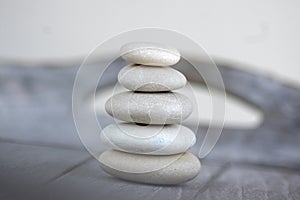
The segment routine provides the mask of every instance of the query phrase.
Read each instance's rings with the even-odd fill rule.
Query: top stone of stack
[[[180,55],[179,51],[175,49],[162,44],[153,43],[145,42],[131,42],[133,43],[128,43],[121,47],[120,51],[122,58],[128,61],[134,63],[125,67],[119,72],[118,76],[118,80],[121,85],[128,89],[132,91],[147,92],[164,92],[179,89],[185,86],[187,81],[184,75],[180,72],[168,66],[176,64],[180,59]]]
[[[153,66],[159,66],[164,67],[174,65],[180,60],[180,55],[179,51],[173,48],[169,47],[165,45],[153,43],[143,42],[133,42],[125,45],[121,47],[121,55],[123,59],[132,63]]]

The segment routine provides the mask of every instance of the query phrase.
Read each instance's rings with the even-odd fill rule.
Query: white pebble
[[[192,179],[197,176],[200,170],[201,165],[199,160],[193,155],[187,152],[182,154],[178,154],[166,156],[152,155],[145,155],[131,154],[123,152],[117,151],[111,150],[113,151],[107,151],[101,154],[99,158],[100,164],[104,171],[116,177],[127,180],[137,182],[143,183],[158,184],[178,184],[183,183]]]
[[[173,48],[160,44],[145,42],[132,42],[134,43],[129,43],[122,46],[120,50],[122,58],[130,62],[138,64],[158,66],[170,66],[176,64],[180,59],[180,55],[179,51]]]
[[[162,126],[154,125],[143,126],[132,123],[120,123],[118,124],[112,124],[104,128],[101,133],[101,141],[107,146],[113,149],[126,152],[139,154],[158,155],[168,155],[182,153],[186,151],[195,144],[196,140],[195,134],[188,128],[177,124],[173,125]]]
[[[185,86],[187,81],[184,75],[180,72],[172,68],[168,67],[147,66],[141,65],[128,65],[121,70],[118,75],[118,79],[120,84],[126,88],[133,91],[151,92],[155,92],[168,91],[177,89],[181,88]]]
[[[113,96],[106,102],[105,106],[106,112],[115,118],[128,122],[133,122],[147,124],[173,124],[182,122],[185,119],[191,114],[193,107],[191,101],[185,96],[181,94],[175,92],[159,93],[150,93],[128,92],[123,92]]]

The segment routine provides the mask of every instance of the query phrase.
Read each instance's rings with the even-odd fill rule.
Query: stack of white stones
[[[118,75],[118,79],[119,83],[130,91],[117,94],[112,96],[106,103],[105,107],[107,112],[115,118],[127,122],[125,123],[112,124],[103,129],[100,140],[113,149],[102,153],[99,160],[104,171],[114,176],[131,181],[154,184],[178,184],[191,180],[199,173],[200,165],[198,158],[186,151],[195,144],[196,139],[195,135],[190,129],[179,124],[191,114],[192,110],[192,103],[187,97],[179,93],[171,91],[185,86],[187,80],[183,74],[169,66],[176,64],[180,59],[180,53],[175,49],[158,44],[150,43],[131,43],[124,45],[121,49],[121,55],[124,60],[134,63],[123,68]]]

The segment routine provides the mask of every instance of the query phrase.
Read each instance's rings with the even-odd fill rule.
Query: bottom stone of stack
[[[178,184],[186,182],[194,178],[198,175],[201,166],[200,162],[198,158],[192,154],[187,152],[181,154],[169,155],[146,155],[132,154],[118,151],[114,150],[109,150],[101,154],[99,158],[100,164],[104,171],[113,176],[126,180],[143,183],[169,185],[174,184]]]

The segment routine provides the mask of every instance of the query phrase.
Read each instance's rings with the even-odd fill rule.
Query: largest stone
[[[146,155],[131,154],[123,152],[117,151],[107,151],[102,153],[99,158],[100,164],[104,171],[116,177],[127,180],[137,182],[143,183],[158,184],[178,184],[183,183],[192,179],[197,176],[200,170],[201,165],[199,159],[192,154],[187,152],[182,154],[169,155],[167,156],[150,155],[144,156]]]
[[[192,111],[192,104],[190,100],[185,96],[181,94],[173,92],[163,93],[147,93],[127,92],[123,92],[113,96],[106,102],[105,109],[109,114],[117,119],[125,121],[146,124],[171,124],[180,123],[190,115]]]

